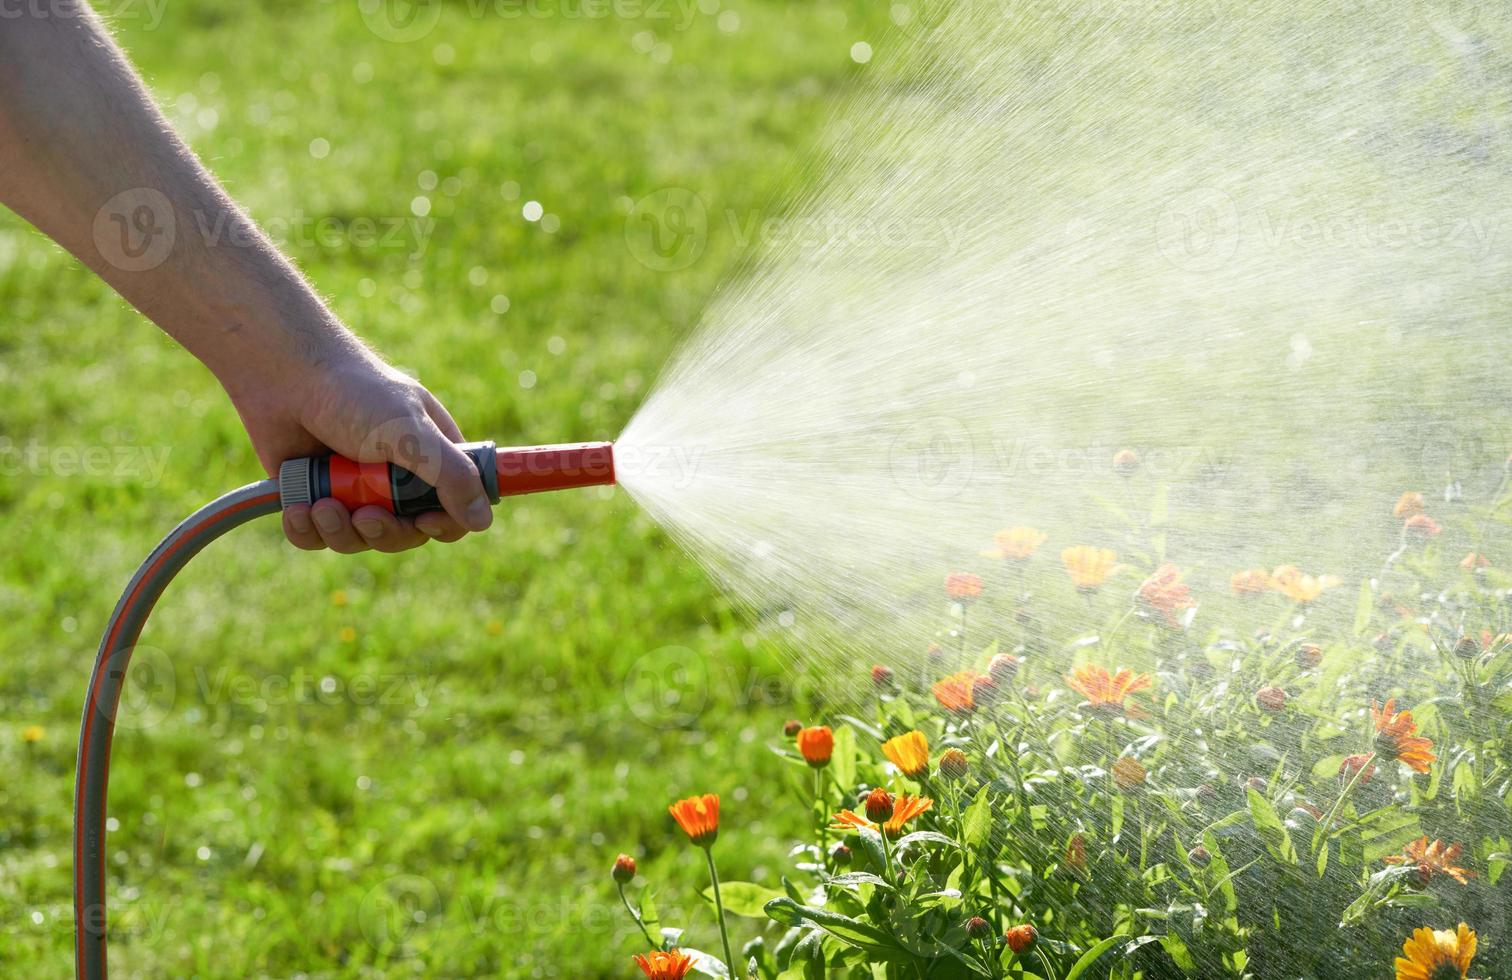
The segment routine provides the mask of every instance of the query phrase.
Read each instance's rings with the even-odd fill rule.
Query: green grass
[[[298,554],[268,521],[217,544],[179,578],[151,622],[114,756],[110,856],[116,976],[624,976],[633,942],[607,874],[618,849],[637,854],[647,881],[691,896],[700,877],[663,810],[674,796],[711,789],[746,813],[719,846],[728,877],[773,881],[798,814],[765,819],[757,788],[781,770],[764,745],[783,716],[805,711],[773,652],[623,495],[587,491],[508,503],[490,534],[397,557]],[[114,4],[120,38],[195,148],[359,332],[438,393],[470,434],[510,443],[614,437],[741,249],[724,215],[764,207],[790,189],[805,147],[854,73],[850,43],[880,37],[887,13],[880,5],[738,1],[734,34],[700,11],[682,31],[675,17],[498,16],[488,4],[451,3],[428,37],[395,44],[369,33],[355,3],[222,3],[167,4],[154,24],[141,4]],[[75,728],[98,633],[129,574],[165,530],[208,497],[261,475],[234,413],[207,372],[50,243],[9,215],[0,216],[0,373],[8,393],[0,402],[0,536],[0,646],[0,973],[47,978],[71,973],[70,825]],[[629,203],[666,186],[697,192],[711,213],[706,250],[688,269],[660,273],[638,262],[624,235]],[[283,231],[370,221],[385,235],[426,194],[433,226],[371,243]],[[132,472],[77,475],[72,451],[123,453]],[[561,222],[554,234],[521,218],[522,202],[536,199]],[[666,914],[714,942],[707,911]],[[687,693],[670,711],[654,707],[670,686]],[[36,472],[17,451],[46,448]],[[33,723],[46,729],[36,745],[20,738]],[[671,47],[639,51],[638,33]]]

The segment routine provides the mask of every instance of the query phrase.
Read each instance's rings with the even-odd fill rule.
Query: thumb
[[[396,440],[389,455],[390,460],[417,475],[435,487],[442,507],[461,526],[472,531],[485,531],[493,522],[493,513],[479,472],[471,458],[456,445],[427,417],[417,423],[417,438]]]

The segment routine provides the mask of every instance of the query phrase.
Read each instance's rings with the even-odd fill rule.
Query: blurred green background
[[[636,855],[668,922],[686,924],[696,946],[717,943],[695,892],[702,873],[664,811],[671,798],[711,790],[725,795],[729,828],[718,845],[728,878],[773,880],[801,812],[767,813],[756,790],[781,772],[766,744],[806,700],[774,653],[621,493],[581,491],[507,503],[491,533],[401,556],[303,555],[268,520],[218,543],[176,581],[143,638],[117,739],[111,803],[112,965],[117,976],[628,976],[639,943],[619,909],[607,870],[620,849]],[[471,436],[527,443],[614,437],[743,249],[742,230],[801,184],[804,148],[858,73],[851,46],[868,40],[882,58],[891,33],[884,4],[747,0],[407,4],[217,0],[98,0],[119,38],[186,139],[357,331],[438,393]],[[0,371],[7,396],[0,400],[0,645],[0,975],[71,976],[70,827],[76,723],[99,632],[130,572],[166,530],[209,497],[262,475],[235,414],[208,373],[64,253],[8,213],[0,215]],[[649,253],[634,203],[671,187],[707,207],[699,238]]]

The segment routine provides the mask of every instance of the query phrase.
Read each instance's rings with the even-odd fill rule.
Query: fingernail
[[[466,511],[467,523],[472,530],[479,531],[485,530],[492,524],[492,511],[487,499],[478,496],[468,507]]]
[[[342,526],[341,518],[334,510],[325,508],[312,509],[312,517],[317,526],[324,532],[333,533],[340,531]]]
[[[423,533],[429,537],[434,539],[440,537],[443,532],[440,528],[427,524],[421,524],[417,523],[417,528]]]
[[[373,519],[363,519],[354,521],[354,525],[363,537],[369,539],[373,539],[381,536],[383,528],[381,522]]]

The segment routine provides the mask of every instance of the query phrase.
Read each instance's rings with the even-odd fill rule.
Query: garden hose
[[[441,509],[434,487],[407,470],[388,463],[359,463],[338,455],[285,461],[276,480],[262,480],[226,494],[196,511],[166,536],[136,570],[112,613],[98,651],[84,707],[78,753],[74,821],[74,897],[76,973],[81,980],[106,979],[106,814],[110,757],[115,720],[130,658],[153,607],[179,570],[210,543],[238,526],[293,504],[306,504],[331,496],[350,508],[379,505],[401,516]],[[474,462],[492,503],[504,496],[615,483],[613,445],[605,442],[497,449],[491,441],[460,445]]]

